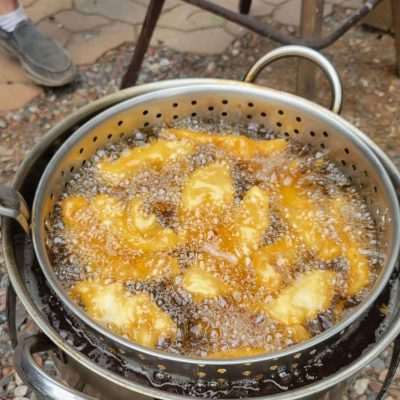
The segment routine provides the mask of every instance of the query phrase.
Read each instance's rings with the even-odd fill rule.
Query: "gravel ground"
[[[400,81],[394,74],[394,62],[393,39],[388,35],[357,27],[325,52],[333,62],[344,82],[345,100],[342,116],[370,135],[392,158],[400,167],[400,113],[396,112],[400,101]],[[44,95],[17,112],[0,114],[0,182],[10,182],[18,166],[35,143],[39,141],[47,130],[70,113],[91,101],[117,90],[120,79],[127,65],[132,49],[128,44],[108,53],[97,64],[81,68],[79,79],[75,84],[67,88],[56,90],[46,90]],[[178,53],[162,46],[150,49],[139,82],[150,82],[171,78],[196,77],[219,77],[239,79],[257,58],[276,46],[271,42],[251,34],[239,39],[224,54],[216,56],[206,56]],[[0,399],[25,399],[35,397],[15,373],[5,319],[5,290],[7,279],[1,258],[0,275]],[[388,352],[375,361],[357,378],[349,392],[347,399],[371,400],[378,391],[387,371]],[[294,87],[295,63],[288,61],[283,61],[266,70],[258,83],[289,91]],[[400,399],[400,378],[398,377],[390,390],[388,400]],[[321,83],[319,99],[326,105],[328,99],[326,85]],[[37,357],[38,362],[51,369],[51,359]],[[35,329],[33,323],[26,321],[25,329],[32,333]],[[340,12],[327,24],[334,24]]]

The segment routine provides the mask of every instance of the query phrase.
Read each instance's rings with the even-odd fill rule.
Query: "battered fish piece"
[[[347,224],[343,217],[343,210],[347,202],[343,197],[338,197],[330,200],[330,209],[333,215],[336,229],[339,234],[343,248],[343,252],[349,264],[347,295],[350,296],[355,296],[363,289],[369,285],[371,274],[369,266],[368,258],[361,253],[363,247],[357,238],[353,235],[351,230],[346,229]]]
[[[98,163],[97,170],[100,178],[107,183],[113,186],[117,186],[127,179],[134,177],[139,171],[150,168],[160,169],[164,165],[181,157],[187,156],[193,153],[195,149],[194,145],[188,142],[180,141],[174,141],[158,140],[153,143],[147,144],[142,147],[137,147],[124,151],[117,160],[105,160]]]
[[[163,311],[153,302],[148,294],[144,293],[132,294],[120,283],[107,284],[101,281],[82,281],[73,286],[70,291],[70,295],[77,303],[82,304],[89,316],[115,333],[146,347],[155,348],[165,340],[172,340],[176,337],[177,329],[176,325],[169,315]]]
[[[250,189],[245,195],[238,208],[233,211],[233,221],[227,226],[223,226],[219,227],[218,232],[222,239],[222,243],[221,247],[223,251],[229,252],[238,258],[249,255],[260,246],[261,241],[266,229],[269,224],[269,197],[265,191],[255,186]]]
[[[320,208],[306,193],[306,189],[295,186],[282,186],[279,191],[282,214],[292,231],[318,258],[324,261],[330,261],[342,255],[342,251],[339,243],[327,234],[325,230],[327,220],[330,215],[319,216]]]
[[[258,156],[269,156],[284,151],[288,145],[285,139],[263,140],[257,140],[251,139],[243,135],[229,135],[211,134],[204,132],[196,132],[183,129],[170,128],[162,132],[163,137],[168,137],[176,139],[181,139],[189,143],[206,144],[211,144],[242,160],[252,160]]]
[[[210,229],[218,223],[232,204],[234,197],[234,187],[230,169],[228,164],[224,162],[216,162],[204,167],[200,167],[191,174],[185,183],[182,191],[181,200],[178,212],[182,227],[181,242],[198,242],[204,240],[204,234],[207,230],[206,227]]]
[[[144,211],[142,201],[136,197],[126,203],[110,195],[97,195],[90,199],[79,196],[72,196],[65,198],[61,205],[63,218],[67,231],[92,245],[94,251],[101,251],[111,255],[115,255],[135,252],[141,254],[146,253],[172,250],[177,244],[177,236],[172,229],[162,227],[154,214],[149,214]]]
[[[269,293],[276,294],[284,287],[288,280],[288,275],[290,272],[290,267],[297,261],[298,256],[295,242],[288,236],[279,240],[272,244],[264,246],[251,255],[252,264],[256,274],[258,286],[266,289]]]
[[[229,290],[222,280],[218,279],[215,275],[203,269],[202,269],[200,265],[193,265],[186,270],[183,277],[182,286],[184,289],[193,295],[193,299],[197,302],[200,302],[207,298],[214,298],[225,295],[229,292]]]
[[[315,318],[319,313],[327,310],[330,306],[335,293],[335,273],[328,270],[315,270],[303,274],[291,285],[283,289],[276,299],[265,305],[264,309],[267,314],[273,319],[287,325],[303,325],[307,322]]]

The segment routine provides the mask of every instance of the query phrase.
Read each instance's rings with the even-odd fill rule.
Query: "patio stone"
[[[294,26],[299,26],[300,22],[301,8],[301,2],[298,0],[290,0],[284,4],[277,9],[273,16],[275,21],[282,24]],[[324,9],[324,15],[325,17],[331,14],[333,9],[332,4],[326,3]]]
[[[163,8],[163,12],[169,11],[175,7],[183,4],[182,0],[166,0],[166,1]],[[138,4],[142,5],[146,7],[149,5],[150,1],[151,0],[130,0]]]
[[[0,83],[0,110],[6,111],[19,109],[34,98],[42,93],[43,91],[41,88],[33,84],[29,84],[19,83],[10,84]]]
[[[64,46],[72,34],[66,30],[62,27],[60,27],[58,23],[55,22],[55,20],[45,19],[38,24],[38,28],[44,33],[45,33],[50,37],[57,41],[59,43]]]
[[[72,7],[72,0],[38,0],[29,7],[26,8],[27,15],[34,21],[32,22],[37,22],[42,20],[47,17],[51,16],[61,11],[71,9]]]
[[[28,7],[30,6],[38,0],[19,0],[23,7]]]
[[[234,40],[233,36],[226,32],[221,28],[213,28],[187,32],[181,32],[176,30],[161,28],[156,30],[152,40],[152,45],[157,45],[161,43],[176,50],[184,52],[191,52],[201,54],[217,54],[221,52]]]
[[[14,58],[3,53],[0,58],[0,84],[4,83],[13,82],[11,83],[20,82],[24,82],[31,83],[30,79],[28,78],[17,60]]]
[[[75,5],[78,11],[83,12],[81,13],[100,15],[110,19],[117,20],[134,24],[139,24],[143,22],[145,15],[146,9],[143,5],[126,0],[75,0]]]
[[[61,24],[70,31],[75,32],[79,32],[92,30],[94,28],[108,24],[110,20],[101,16],[95,15],[88,15],[82,14],[72,10],[64,11],[56,14],[54,18],[57,23]]]
[[[227,20],[223,26],[224,29],[227,33],[232,35],[236,37],[240,37],[241,36],[247,32],[249,32],[249,30],[235,23],[228,21]]]
[[[125,42],[133,42],[136,38],[135,28],[131,25],[119,22],[115,22],[98,30],[97,31],[88,33],[75,33],[68,44],[67,48],[71,55],[74,62],[78,64],[89,64],[93,63],[102,55],[106,52],[114,48],[119,46]]]
[[[158,24],[159,27],[176,29],[176,30],[189,31],[212,27],[219,27],[224,23],[224,19],[205,11],[191,5],[182,3],[182,5],[175,8],[170,11],[163,14],[160,18]]]

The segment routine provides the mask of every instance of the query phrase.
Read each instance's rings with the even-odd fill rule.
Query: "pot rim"
[[[35,252],[42,270],[57,296],[68,309],[89,327],[120,347],[128,351],[134,351],[163,360],[191,364],[215,366],[238,365],[245,363],[272,362],[282,357],[291,357],[309,350],[342,332],[365,313],[375,301],[386,285],[393,271],[400,250],[400,210],[393,184],[378,158],[366,143],[353,134],[355,128],[348,124],[345,131],[346,136],[366,155],[377,170],[385,185],[390,206],[393,210],[393,236],[391,252],[378,280],[368,295],[353,311],[347,318],[320,334],[308,340],[281,350],[256,356],[240,358],[230,360],[222,359],[203,359],[174,354],[148,348],[132,342],[115,334],[94,320],[81,308],[72,301],[60,283],[47,260],[47,254],[41,231],[35,221],[40,221],[48,181],[62,156],[70,152],[70,148],[78,141],[99,124],[117,112],[126,111],[139,104],[145,105],[155,99],[165,99],[181,94],[205,92],[210,93],[226,89],[231,93],[243,95],[243,91],[250,95],[259,96],[267,101],[280,101],[298,108],[339,128],[343,128],[343,118],[321,106],[297,96],[284,92],[236,81],[218,79],[211,79],[208,83],[187,85],[158,90],[127,100],[107,109],[85,123],[62,144],[47,166],[40,179],[34,198],[32,216],[33,241]]]

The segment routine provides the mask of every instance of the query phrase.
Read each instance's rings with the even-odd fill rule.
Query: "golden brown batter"
[[[355,191],[339,187],[323,175],[327,162],[320,158],[298,156],[284,139],[258,140],[235,134],[224,135],[178,129],[164,129],[157,140],[123,151],[118,158],[104,158],[92,166],[92,173],[102,189],[93,195],[76,192],[66,194],[60,203],[63,226],[60,232],[67,254],[76,258],[80,276],[69,288],[71,297],[93,318],[114,332],[144,346],[176,351],[187,355],[215,358],[236,358],[277,350],[307,339],[318,333],[313,327],[322,315],[333,324],[342,317],[347,301],[359,297],[374,279],[373,266],[365,254],[371,245],[365,238],[371,236],[371,219],[357,220],[352,211],[363,205]]]

